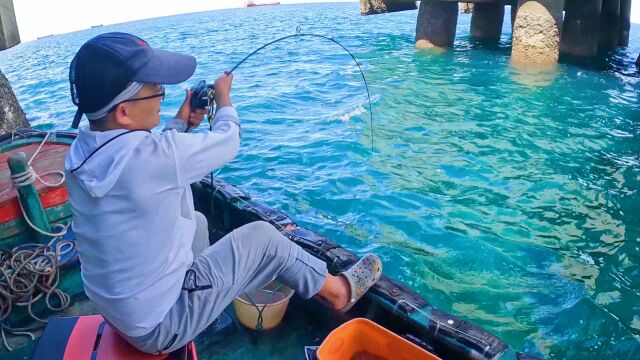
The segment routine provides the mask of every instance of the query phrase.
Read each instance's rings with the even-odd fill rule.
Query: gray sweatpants
[[[186,274],[181,294],[162,322],[148,334],[140,337],[124,337],[134,346],[147,353],[166,353],[178,349],[190,341],[201,332],[240,294],[265,286],[276,278],[296,291],[299,296],[309,298],[317,294],[323,285],[328,272],[324,262],[310,255],[300,247],[289,240],[270,224],[265,222],[252,222],[233,231],[195,257],[193,264]],[[193,249],[197,252],[198,230]]]

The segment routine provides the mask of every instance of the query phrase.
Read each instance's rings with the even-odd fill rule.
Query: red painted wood
[[[64,171],[64,161],[69,148],[69,144],[51,143],[46,143],[31,164],[36,173],[40,174],[54,170]],[[10,172],[8,168],[7,160],[10,155],[17,152],[25,152],[28,160],[38,148],[39,143],[34,143],[8,152],[0,153],[0,192],[5,190],[11,188]],[[35,184],[39,192],[42,204],[45,209],[68,201],[68,194],[64,185],[55,188],[47,187],[37,180]],[[16,189],[0,196],[0,224],[22,216],[17,199],[18,194]],[[44,177],[45,181],[52,183],[58,182],[60,178],[58,174],[53,174]]]

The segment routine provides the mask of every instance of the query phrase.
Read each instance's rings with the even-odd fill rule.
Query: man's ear
[[[116,123],[122,126],[126,126],[131,125],[132,121],[128,116],[128,112],[127,105],[122,103],[118,104],[114,112],[115,116],[115,119]]]

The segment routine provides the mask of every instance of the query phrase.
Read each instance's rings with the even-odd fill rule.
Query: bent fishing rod
[[[338,45],[348,53],[357,65],[366,89],[368,101],[370,117],[371,145],[373,150],[374,145],[373,112],[368,84],[362,68],[353,54],[343,44],[332,38],[322,35],[310,33],[303,33],[298,25],[295,34],[282,37],[265,44],[247,55],[229,70],[226,74],[232,74],[237,68],[243,64],[250,58],[264,49],[274,44],[291,38],[310,37],[318,38],[327,40]],[[211,128],[211,120],[213,116],[213,109],[215,92],[213,84],[207,84],[203,79],[195,86],[191,88],[192,96],[190,105],[192,109],[208,109],[208,118]]]

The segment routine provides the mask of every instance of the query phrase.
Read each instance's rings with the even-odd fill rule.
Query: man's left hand
[[[176,118],[187,122],[187,129],[193,129],[198,127],[204,118],[204,116],[208,111],[205,109],[197,109],[193,112],[190,107],[191,93],[190,89],[185,89],[186,93],[185,99],[183,103],[177,113]]]

